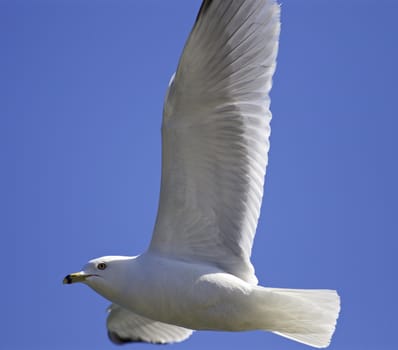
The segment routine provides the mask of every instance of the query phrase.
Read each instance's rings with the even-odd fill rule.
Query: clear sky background
[[[83,285],[64,286],[61,281],[67,273],[77,271],[89,259],[104,255],[135,255],[144,251],[149,243],[157,208],[160,179],[160,126],[164,94],[200,5],[200,0],[0,0],[0,157],[1,331],[0,348],[10,350],[118,349],[107,340],[105,326],[107,301]],[[262,212],[253,249],[253,261],[261,284],[276,287],[337,289],[342,296],[342,311],[330,349],[351,350],[396,349],[398,302],[397,243],[398,221],[398,114],[398,0],[284,0],[282,7],[282,29],[277,71],[274,77],[271,108],[273,112],[271,147]],[[258,331],[238,334],[197,331],[189,340],[169,349],[241,349],[304,350],[308,347],[268,333]],[[154,345],[126,345],[123,349],[153,349]]]

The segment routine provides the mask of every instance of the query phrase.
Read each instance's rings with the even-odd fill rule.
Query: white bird
[[[149,249],[141,255],[132,257],[108,256],[92,260],[79,272],[65,276],[64,283],[83,282],[113,303],[109,309],[107,324],[109,338],[116,343],[134,342],[165,343],[179,342],[189,337],[194,330],[217,330],[228,331],[265,330],[320,349],[329,345],[340,309],[340,299],[335,290],[310,290],[266,288],[258,285],[250,259],[253,240],[260,212],[269,141],[271,116],[269,94],[275,69],[280,27],[280,8],[275,0],[204,0],[179,62],[178,68],[169,85],[164,105],[162,132],[162,170],[161,191],[157,219]]]

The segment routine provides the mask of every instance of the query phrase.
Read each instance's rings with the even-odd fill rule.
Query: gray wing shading
[[[257,283],[250,257],[262,199],[264,179],[268,156],[271,114],[269,94],[275,69],[280,27],[280,9],[275,0],[204,0],[194,26],[183,51],[176,74],[170,83],[164,106],[162,129],[162,178],[158,214],[149,251],[183,260],[192,261],[214,265],[253,284]]]
[[[113,303],[108,310],[109,314],[107,320],[108,335],[111,341],[116,344],[121,344],[133,342],[141,342],[157,344],[164,344],[180,342],[186,339],[192,334],[192,330],[156,321],[140,316],[121,307]]]

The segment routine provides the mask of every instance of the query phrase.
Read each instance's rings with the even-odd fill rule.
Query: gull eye
[[[105,270],[107,266],[105,263],[100,263],[97,265],[97,269],[101,270]]]

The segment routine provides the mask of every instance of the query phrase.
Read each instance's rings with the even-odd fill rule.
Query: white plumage
[[[279,7],[272,1],[243,2],[239,1],[205,1],[194,28],[187,42],[179,64],[177,72],[168,89],[164,109],[162,132],[163,141],[162,182],[158,216],[150,249],[181,259],[196,260],[213,264],[252,283],[257,283],[250,260],[251,249],[260,211],[269,142],[271,114],[269,110],[270,101],[268,96],[275,67],[279,33]],[[207,2],[209,7],[204,11]]]
[[[90,261],[80,273],[69,275],[64,279],[66,283],[82,281],[113,302],[107,322],[110,339],[116,343],[139,341],[158,343],[179,342],[190,336],[193,330],[207,329],[237,331],[256,329],[266,330],[315,347],[324,347],[328,345],[334,330],[340,307],[339,297],[334,290],[298,290],[259,287],[250,258],[253,240],[260,211],[269,143],[271,113],[269,94],[276,63],[280,26],[280,8],[274,0],[204,0],[193,28],[185,47],[176,73],[170,81],[165,100],[162,130],[162,180],[158,214],[151,243],[147,252],[137,257],[103,257]]]

